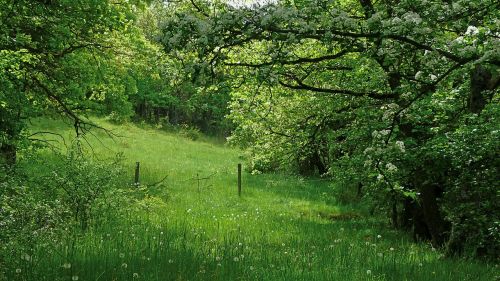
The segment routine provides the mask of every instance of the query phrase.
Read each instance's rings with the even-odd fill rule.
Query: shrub
[[[179,134],[182,136],[194,141],[199,139],[201,136],[202,135],[199,129],[191,126],[184,124],[180,126],[180,129]]]
[[[105,196],[106,192],[116,187],[119,181],[119,177],[122,173],[122,169],[119,163],[121,156],[108,163],[102,161],[98,162],[82,153],[78,152],[70,152],[67,156],[60,157],[61,161],[56,163],[52,168],[50,174],[44,178],[47,189],[57,189],[61,197],[61,202],[70,210],[75,221],[79,223],[82,229],[86,229],[94,214],[93,211],[97,200]]]

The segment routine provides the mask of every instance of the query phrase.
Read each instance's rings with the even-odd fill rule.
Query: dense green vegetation
[[[44,224],[40,229],[32,229],[41,219],[52,223],[56,214],[70,226],[73,203],[65,200],[65,190],[51,181],[53,173],[60,175],[68,168],[61,165],[50,150],[40,150],[39,156],[21,159],[19,163],[25,170],[36,172],[39,178],[26,185],[21,193],[7,201],[8,212],[23,221],[2,220],[17,232],[2,247],[2,266],[0,272],[5,280],[75,280],[75,275],[80,280],[366,280],[493,280],[497,267],[460,259],[446,259],[428,243],[414,244],[410,236],[387,228],[387,220],[374,218],[361,205],[340,203],[336,196],[339,188],[328,181],[297,176],[243,174],[243,197],[236,196],[236,165],[239,160],[239,151],[208,142],[194,142],[187,138],[129,125],[116,126],[99,122],[103,126],[113,129],[123,137],[114,142],[107,138],[102,146],[95,138],[92,142],[99,159],[112,158],[117,151],[122,153],[123,178],[114,178],[121,188],[105,190],[96,200],[89,215],[92,222],[84,232],[78,224],[56,233]],[[74,135],[73,129],[62,123],[46,120],[35,120],[33,130],[54,130],[70,140]],[[95,158],[91,163],[98,169],[72,169],[74,183],[81,177],[101,178],[113,171],[112,167],[102,167]],[[142,187],[132,187],[135,161],[140,161]],[[19,187],[2,185],[4,189],[19,193]],[[84,189],[98,184],[87,182],[78,186]],[[160,184],[150,185],[162,180],[166,174],[168,178]],[[196,182],[196,177],[209,179]],[[104,146],[114,146],[111,151]],[[33,196],[40,196],[33,202]]]
[[[500,40],[499,1],[489,0],[289,0],[251,1],[201,0],[170,1],[146,0],[65,0],[0,0],[0,280],[193,280],[261,280],[421,280],[464,280],[500,278],[495,272],[500,256],[499,128]],[[240,198],[234,194],[235,164],[245,163],[245,195]],[[132,184],[135,161],[141,162],[141,183]]]

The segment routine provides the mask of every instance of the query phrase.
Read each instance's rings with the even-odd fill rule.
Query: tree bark
[[[438,203],[438,198],[440,198],[442,194],[441,189],[436,183],[432,183],[428,184],[424,183],[421,187],[421,201],[424,220],[430,235],[433,246],[438,247],[442,246],[446,240],[447,236],[446,234],[449,229],[449,223],[445,221],[443,215],[441,214],[440,207]]]
[[[16,162],[17,155],[16,150],[16,146],[12,144],[3,144],[0,148],[0,164],[3,164],[9,166],[13,166]]]
[[[479,114],[484,108],[487,103],[487,99],[483,92],[486,90],[490,89],[490,82],[492,79],[492,74],[485,68],[480,65],[477,65],[471,73],[471,80],[470,93],[467,106],[469,111],[473,113]]]

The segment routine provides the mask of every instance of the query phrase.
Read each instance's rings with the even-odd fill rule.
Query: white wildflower
[[[31,261],[32,259],[32,257],[28,254],[24,254],[22,255],[22,259],[23,259],[27,261]]]

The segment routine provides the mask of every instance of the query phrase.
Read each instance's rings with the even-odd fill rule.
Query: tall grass
[[[492,280],[498,277],[498,268],[492,265],[458,259],[446,259],[428,244],[414,244],[408,236],[388,228],[384,219],[370,217],[358,206],[339,205],[334,195],[334,186],[325,181],[282,175],[252,175],[245,173],[243,177],[243,195],[238,198],[236,187],[236,164],[241,161],[240,151],[208,142],[196,142],[177,136],[131,125],[118,126],[103,124],[122,136],[113,141],[97,131],[100,140],[90,139],[96,158],[106,158],[120,151],[125,157],[123,164],[128,172],[123,179],[123,189],[115,191],[118,199],[125,192],[135,199],[114,200],[122,204],[102,213],[89,230],[68,229],[64,240],[51,243],[35,244],[30,252],[20,252],[5,263],[9,267],[4,270],[7,280],[266,280]],[[33,124],[33,130],[53,130],[70,139],[71,129],[55,121],[39,120]],[[132,185],[135,161],[141,162],[141,188]],[[165,182],[152,186],[166,176]],[[51,152],[45,152],[48,160]]]

